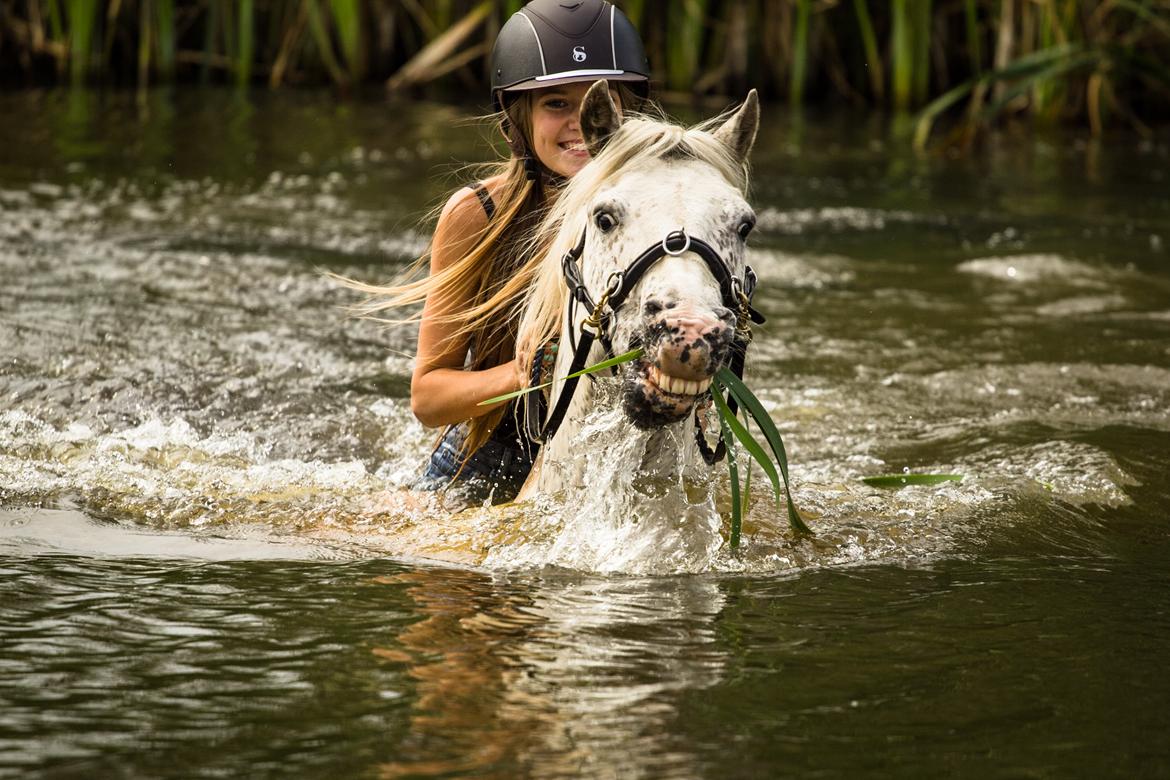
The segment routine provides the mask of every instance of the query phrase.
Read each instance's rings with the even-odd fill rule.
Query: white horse
[[[536,238],[548,251],[527,301],[519,328],[521,349],[560,335],[548,416],[564,415],[544,441],[538,462],[519,498],[578,490],[608,493],[609,508],[621,516],[628,507],[613,495],[649,476],[682,485],[684,475],[713,469],[700,458],[694,429],[696,408],[717,369],[728,360],[737,334],[743,337],[753,277],[745,266],[745,240],[756,219],[745,197],[748,156],[758,128],[759,109],[754,90],[731,117],[689,129],[643,117],[623,119],[604,82],[597,82],[583,100],[581,123],[585,141],[594,158],[566,187]],[[711,496],[700,501],[674,490],[676,500],[661,516],[672,530],[681,522],[692,528],[681,542],[670,528],[659,538],[640,529],[647,544],[675,544],[692,565],[721,543]],[[588,352],[575,362],[590,365],[640,346],[644,356],[619,368],[618,378],[563,383],[574,361],[574,345],[585,340]],[[626,478],[598,470],[599,465],[620,460]],[[606,453],[590,450],[601,429],[617,432],[603,441]],[[531,430],[547,423],[547,419],[528,422]]]

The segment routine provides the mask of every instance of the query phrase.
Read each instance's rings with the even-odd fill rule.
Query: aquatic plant
[[[835,99],[897,110],[919,110],[915,140],[921,149],[936,135],[945,143],[966,147],[991,124],[1022,115],[1045,121],[1077,120],[1099,134],[1112,122],[1124,122],[1145,134],[1149,122],[1170,117],[1170,0],[917,0],[813,2],[809,0],[682,0],[670,3],[617,0],[643,33],[656,80],[672,95],[738,95],[746,85],[794,104]],[[343,90],[364,82],[381,82],[396,91],[430,83],[458,88],[462,94],[483,94],[487,77],[485,60],[499,24],[522,5],[521,0],[413,0],[391,3],[366,0],[120,0],[104,4],[79,0],[16,0],[0,4],[0,80],[41,83],[66,78],[74,84],[96,81],[148,83],[191,80],[277,86],[330,83]],[[934,132],[944,118],[949,132]]]

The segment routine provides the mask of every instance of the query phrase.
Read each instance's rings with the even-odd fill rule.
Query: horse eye
[[[740,237],[745,240],[755,227],[755,221],[751,219],[746,219],[741,223],[737,229],[737,232]]]
[[[595,223],[600,230],[604,233],[610,232],[613,228],[617,226],[617,221],[612,215],[607,212],[598,210],[594,217]]]

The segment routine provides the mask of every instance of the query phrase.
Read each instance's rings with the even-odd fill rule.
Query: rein
[[[610,275],[606,288],[596,303],[584,283],[579,263],[584,251],[588,230],[587,226],[575,247],[562,257],[562,273],[571,295],[571,307],[580,302],[592,312],[581,324],[579,338],[575,339],[573,357],[567,375],[573,375],[584,368],[595,339],[600,340],[609,358],[614,358],[609,328],[619,310],[639,281],[654,264],[668,256],[680,256],[691,251],[702,259],[718,283],[723,303],[738,314],[728,367],[738,377],[742,378],[748,345],[752,338],[750,323],[762,324],[766,319],[750,304],[758,280],[754,270],[746,266],[743,281],[735,276],[722,256],[708,243],[681,230],[674,231],[644,251],[623,271],[617,271]],[[530,405],[526,417],[529,438],[538,442],[548,442],[562,423],[581,377],[572,377],[564,381],[556,405],[540,430],[536,428],[539,411]],[[707,444],[701,425],[696,424],[696,437],[700,451],[708,464],[713,464],[724,456],[726,449],[721,435],[714,450]],[[733,414],[738,406],[732,396],[727,400]],[[528,396],[535,403],[535,396],[544,397],[537,393]],[[698,424],[700,414],[697,408],[695,413]]]

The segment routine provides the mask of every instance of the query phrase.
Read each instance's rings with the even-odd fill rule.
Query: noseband
[[[751,340],[750,322],[760,324],[766,320],[751,304],[757,281],[755,271],[747,266],[742,280],[734,275],[729,264],[710,244],[681,230],[673,231],[643,252],[627,268],[610,274],[606,289],[595,302],[583,280],[579,263],[584,251],[588,229],[586,227],[575,247],[562,257],[562,273],[571,295],[571,307],[581,303],[591,312],[581,325],[580,336],[573,345],[574,354],[567,374],[571,375],[583,370],[595,338],[600,340],[609,358],[614,357],[611,338],[611,327],[617,313],[640,280],[653,265],[668,256],[677,257],[690,252],[702,259],[719,285],[721,298],[726,307],[738,314],[729,367],[738,376],[742,376],[747,347]],[[580,377],[565,379],[555,407],[541,430],[534,430],[542,415],[532,407],[527,410],[528,434],[535,441],[548,442],[562,423]],[[725,447],[721,439],[713,451],[697,425],[696,435],[701,451],[708,463],[714,463],[724,455]],[[728,398],[733,414],[736,408],[734,398]],[[527,397],[541,396],[538,392]],[[570,323],[574,317],[570,310]]]

